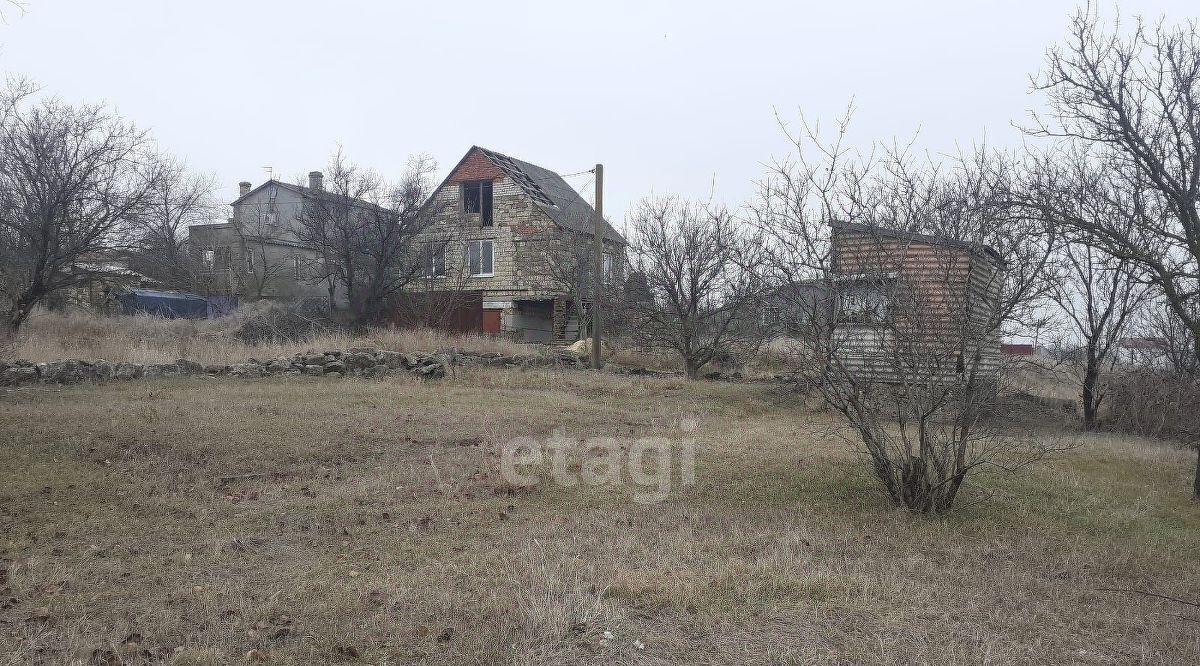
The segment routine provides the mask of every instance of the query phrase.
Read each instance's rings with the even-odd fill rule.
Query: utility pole
[[[603,363],[601,351],[602,339],[602,319],[601,304],[604,278],[603,253],[604,224],[603,219],[603,164],[596,164],[595,172],[594,257],[591,322],[592,328],[591,358],[593,367],[597,370],[601,369]]]

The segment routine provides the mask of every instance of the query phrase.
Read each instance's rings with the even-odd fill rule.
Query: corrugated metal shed
[[[999,338],[992,321],[1001,286],[1003,261],[993,249],[965,242],[854,224],[833,226],[833,288],[839,302],[834,331],[840,361],[856,376],[873,381],[904,381],[918,375],[949,380],[964,372],[998,377],[1000,366]]]

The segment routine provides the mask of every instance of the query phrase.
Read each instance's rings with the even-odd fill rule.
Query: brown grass
[[[507,340],[479,335],[455,335],[429,329],[377,328],[359,336],[337,333],[312,336],[292,343],[246,344],[233,336],[246,314],[214,320],[168,320],[157,317],[141,316],[104,317],[82,312],[69,314],[47,313],[31,317],[14,341],[0,351],[5,357],[41,361],[75,358],[87,360],[102,359],[113,362],[162,363],[184,358],[207,364],[231,364],[251,358],[274,358],[308,350],[343,349],[354,346],[372,346],[397,351],[430,351],[450,346],[472,351],[514,354],[532,352],[532,347]]]
[[[804,410],[789,397],[760,386],[603,376],[580,372],[477,370],[438,383],[280,378],[256,380],[203,379],[28,389],[0,395],[0,431],[6,458],[0,469],[0,567],[9,572],[0,609],[0,664],[80,664],[140,633],[140,647],[180,665],[239,663],[252,648],[269,654],[270,663],[607,664],[729,663],[924,664],[1196,663],[1200,641],[1186,607],[1155,599],[1096,591],[1104,587],[1133,588],[1200,599],[1200,510],[1187,498],[1191,455],[1138,440],[1089,435],[1084,446],[1021,477],[988,477],[957,513],[939,520],[910,516],[889,508],[827,413]],[[518,435],[677,435],[674,424],[688,414],[700,420],[697,483],[652,506],[631,502],[631,488],[542,485],[527,491],[496,479],[498,445]]]
[[[250,358],[269,359],[310,350],[344,349],[355,346],[368,346],[397,351],[431,351],[452,347],[471,352],[492,352],[515,355],[536,353],[540,345],[522,344],[503,338],[477,334],[457,334],[431,329],[372,328],[364,336],[336,332],[313,335],[288,343],[262,342],[251,345],[236,338],[235,332],[247,319],[258,315],[263,308],[250,304],[229,317],[212,320],[172,320],[148,316],[105,316],[78,310],[66,313],[42,312],[30,318],[14,341],[0,341],[0,360],[24,359],[36,362],[66,359],[105,360],[112,362],[167,363],[184,358],[204,364],[233,364]],[[626,339],[609,340],[612,352],[608,360],[623,366],[682,373],[683,364],[678,354],[670,349],[645,350]],[[773,345],[748,357],[744,362],[724,366],[714,362],[705,370],[739,371],[752,378],[764,378],[788,369]]]

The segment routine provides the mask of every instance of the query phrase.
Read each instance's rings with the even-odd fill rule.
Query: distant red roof
[[[1016,356],[1031,356],[1034,352],[1034,345],[1028,344],[1003,343],[999,346],[1002,354]]]

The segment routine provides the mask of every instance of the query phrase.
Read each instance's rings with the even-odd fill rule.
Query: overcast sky
[[[285,181],[322,167],[339,143],[354,161],[397,177],[410,154],[430,153],[446,173],[474,143],[568,174],[602,163],[606,166],[606,213],[618,223],[636,199],[654,192],[706,197],[711,189],[732,205],[749,198],[763,163],[788,152],[774,116],[835,119],[853,97],[857,110],[852,134],[857,144],[919,133],[918,146],[938,154],[988,138],[993,145],[1014,145],[1023,139],[1010,125],[1042,102],[1028,91],[1028,75],[1040,68],[1046,47],[1062,38],[1076,2],[1065,0],[718,2],[370,2],[300,1],[28,0],[25,14],[6,9],[7,25],[0,25],[0,70],[26,76],[68,101],[106,102],[152,132],[164,149],[219,177],[222,201],[234,199],[238,180],[262,183],[268,165]],[[1123,12],[1180,20],[1199,14],[1194,0],[1125,2]],[[575,187],[587,187],[587,175],[568,179]]]

